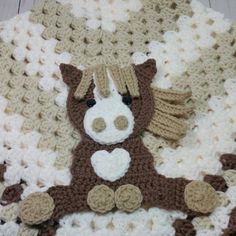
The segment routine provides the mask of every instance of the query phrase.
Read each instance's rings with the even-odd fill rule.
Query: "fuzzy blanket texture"
[[[50,0],[46,0],[34,7],[31,11],[17,16],[10,20],[0,23],[0,192],[1,199],[0,210],[0,236],[35,236],[39,235],[74,236],[105,236],[109,235],[120,236],[183,236],[187,235],[206,236],[236,236],[236,155],[236,70],[236,24],[225,18],[224,15],[206,7],[196,0]],[[217,207],[209,214],[202,216],[189,216],[183,212],[153,207],[148,209],[140,208],[132,213],[118,211],[101,214],[89,211],[67,215],[59,220],[57,226],[51,226],[47,231],[22,223],[18,216],[20,203],[32,193],[44,192],[53,186],[70,184],[72,177],[70,169],[73,151],[81,141],[80,133],[72,125],[68,117],[66,105],[69,89],[63,81],[59,67],[61,63],[70,64],[82,70],[101,64],[115,64],[121,67],[131,64],[140,64],[151,58],[155,59],[157,70],[151,86],[159,89],[192,90],[192,96],[187,102],[194,107],[194,112],[188,120],[187,134],[178,141],[170,141],[146,131],[142,134],[142,141],[154,158],[155,169],[160,174],[167,177],[210,182],[215,189],[219,198]]]

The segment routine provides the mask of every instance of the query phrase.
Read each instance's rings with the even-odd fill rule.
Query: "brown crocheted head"
[[[110,66],[100,65],[82,71],[71,65],[61,64],[60,67],[64,81],[70,88],[67,103],[69,117],[74,126],[79,130],[82,135],[98,143],[108,145],[117,143],[121,143],[128,138],[134,137],[141,134],[146,128],[154,133],[167,139],[177,140],[185,133],[186,129],[185,123],[177,118],[191,111],[191,109],[175,104],[190,96],[190,93],[181,93],[171,90],[153,89],[150,85],[153,78],[157,71],[156,67],[156,63],[154,59],[150,59],[139,65],[132,65],[122,68],[115,66]]]

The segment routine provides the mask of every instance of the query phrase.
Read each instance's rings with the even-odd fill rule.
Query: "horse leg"
[[[182,178],[167,178],[164,176],[157,174],[154,179],[153,190],[154,198],[152,198],[152,205],[163,208],[167,210],[178,210],[183,212],[189,215],[199,216],[200,215],[205,215],[210,213],[214,210],[217,205],[218,196],[215,189],[208,183],[203,181],[192,181]]]
[[[39,225],[47,221],[54,222],[65,215],[77,212],[86,210],[88,208],[86,203],[87,195],[76,189],[73,189],[69,186],[56,186],[48,189],[48,191],[43,193],[33,193],[29,195],[26,199],[21,202],[19,215],[23,223],[30,225]]]

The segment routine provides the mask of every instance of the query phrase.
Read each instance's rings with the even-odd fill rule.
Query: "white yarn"
[[[92,107],[87,110],[85,114],[83,122],[85,131],[94,141],[99,143],[108,145],[112,144],[121,143],[129,137],[133,133],[134,123],[134,117],[129,107],[122,102],[122,96],[118,92],[114,83],[109,73],[108,72],[109,82],[109,88],[110,92],[109,96],[105,98],[100,95],[98,90],[95,85],[94,92],[94,97],[96,104]],[[119,116],[125,116],[128,122],[127,128],[123,130],[117,129],[114,123],[115,119]],[[96,118],[103,118],[106,124],[106,128],[101,132],[97,132],[93,130],[93,123]]]
[[[196,128],[188,133],[183,139],[177,149],[165,148],[162,150],[161,155],[163,161],[161,165],[156,167],[158,172],[169,177],[184,177],[190,179],[202,179],[205,173],[212,174],[221,174],[221,164],[219,160],[220,155],[224,153],[234,153],[236,149],[235,146],[235,141],[236,119],[235,121],[236,113],[236,79],[232,79],[225,82],[225,88],[228,94],[226,97],[212,97],[209,101],[209,106],[212,111],[207,114],[198,115],[195,119],[195,124]]]
[[[131,160],[129,152],[122,148],[117,148],[110,152],[110,153],[105,150],[100,150],[95,152],[91,157],[91,163],[93,167],[96,174],[103,179],[108,181],[113,182],[119,179],[125,175],[128,170],[129,166]]]
[[[157,231],[162,236],[175,236],[175,231],[172,225],[176,218],[184,219],[187,216],[178,212],[171,212],[163,210],[156,208],[152,208],[147,211],[141,208],[131,214],[126,214],[128,213],[118,211],[114,213],[109,213],[104,216],[95,214],[91,212],[85,213],[74,214],[67,216],[60,220],[60,227],[57,231],[57,236],[68,235],[66,236],[78,235],[86,233],[86,235],[90,236],[98,235],[103,236],[107,235],[128,236],[143,236],[150,235],[154,236],[157,235]],[[115,228],[111,229],[106,226],[112,223]],[[93,229],[91,226],[91,222],[93,222]]]
[[[25,72],[28,76],[33,76],[37,75],[40,76],[39,84],[38,85],[41,90],[46,91],[52,91],[55,87],[60,75],[59,65],[62,63],[69,63],[72,57],[69,52],[64,52],[60,54],[55,53],[55,48],[57,44],[57,40],[53,38],[48,40],[43,39],[41,35],[45,28],[42,24],[35,24],[29,21],[30,11],[20,15],[3,24],[2,26],[3,30],[0,33],[0,39],[7,43],[14,42],[15,48],[13,54],[14,59],[18,61],[27,61]],[[58,95],[56,98],[57,105],[61,106],[65,106],[67,95],[68,95],[66,86],[67,85],[63,84],[64,89]]]
[[[45,192],[50,187],[56,185],[68,185],[70,181],[70,173],[68,169],[58,170],[54,167],[54,163],[58,154],[50,150],[41,151],[37,146],[41,135],[36,132],[30,132],[25,134],[20,130],[25,118],[19,115],[9,115],[4,112],[7,104],[7,100],[0,96],[0,163],[7,162],[7,169],[4,177],[6,186],[18,183],[23,179],[27,184],[27,185],[22,196],[27,196],[27,193],[35,192],[44,190]],[[33,191],[28,191],[33,187]]]
[[[162,165],[156,167],[159,173],[173,177],[185,177],[191,179],[202,179],[204,174],[221,174],[221,164],[218,159],[222,153],[228,152],[235,153],[236,107],[236,79],[230,79],[225,82],[225,88],[228,94],[224,97],[214,96],[209,101],[210,111],[206,114],[197,114],[196,119],[196,128],[188,133],[186,137],[181,141],[181,145],[178,149],[164,148],[161,154],[163,161]],[[7,100],[0,96],[0,163],[7,162],[7,172],[5,173],[6,185],[19,183],[22,178],[27,184],[21,197],[24,198],[34,192],[44,192],[52,185],[68,185],[71,177],[69,170],[58,170],[53,166],[57,154],[50,150],[42,151],[36,147],[40,138],[40,133],[32,132],[25,134],[21,133],[21,127],[25,119],[19,115],[8,115],[4,112]],[[193,17],[181,16],[177,23],[179,30],[178,32],[167,31],[164,35],[164,43],[153,41],[149,44],[150,56],[137,52],[133,54],[134,63],[141,63],[149,57],[156,58],[158,71],[154,84],[165,89],[171,87],[171,78],[182,75],[186,70],[187,64],[200,58],[200,50],[214,45],[215,41],[211,32],[222,33],[229,30],[231,23],[221,14],[206,8],[195,0],[191,4],[194,13]],[[7,43],[13,42],[16,47],[13,54],[14,58],[19,61],[27,60],[26,73],[30,76],[39,75],[39,88],[44,91],[58,90],[59,94],[55,101],[58,106],[65,106],[68,92],[66,86],[58,76],[59,72],[58,65],[62,63],[70,63],[71,55],[67,52],[60,54],[54,52],[57,41],[55,39],[45,40],[40,36],[45,28],[42,24],[34,24],[29,21],[29,13],[25,13],[1,24],[0,39]],[[92,235],[104,236],[108,235],[121,236],[131,235],[171,236],[176,234],[172,225],[176,218],[185,219],[186,215],[179,212],[169,212],[156,208],[152,208],[147,211],[142,208],[130,215],[123,212],[108,213],[104,216],[98,215],[92,212],[75,214],[66,216],[60,220],[60,227],[57,232],[57,236]],[[79,17],[86,17],[86,23],[88,27],[94,29],[100,28],[113,32],[116,27],[116,22],[129,20],[129,11],[139,11],[141,7],[140,0],[132,0],[126,1],[116,0],[109,4],[107,0],[92,1],[72,0],[59,0],[60,2],[72,4],[72,13]],[[197,236],[217,236],[222,234],[222,230],[227,227],[230,212],[236,205],[236,186],[231,186],[226,193],[230,200],[230,204],[225,207],[218,207],[209,217],[214,225],[214,229],[208,229],[197,230]],[[14,236],[18,234],[19,225],[10,221],[0,226],[0,236]],[[114,230],[106,226],[112,222]],[[213,24],[208,24],[209,20],[213,20]],[[0,211],[4,211],[2,205]],[[100,10],[95,9],[100,6]],[[117,10],[112,12],[112,8]]]
[[[132,11],[137,12],[141,9],[142,5],[140,0],[116,0],[112,1],[108,0],[96,0],[98,1],[90,0],[85,1],[83,0],[59,0],[60,3],[65,4],[71,4],[72,6],[71,12],[73,13],[75,17],[85,17],[87,26],[92,29],[96,29],[100,27],[104,30],[107,30],[113,32],[115,31],[116,27],[115,23],[121,21],[126,23],[129,19],[129,12]]]
[[[19,228],[19,224],[18,224],[14,222],[8,222],[2,225],[0,225],[0,236],[17,236],[18,234]]]
[[[177,25],[179,29],[178,32],[172,31],[167,31],[164,35],[164,41],[166,42],[151,41],[148,46],[150,53],[148,56],[143,53],[139,52],[134,53],[132,58],[136,64],[142,63],[149,58],[154,58],[156,61],[158,70],[153,84],[162,88],[171,88],[171,78],[181,76],[186,71],[188,63],[195,61],[200,58],[200,50],[205,48],[212,47],[216,43],[216,39],[212,35],[213,32],[218,33],[222,33],[227,31],[230,29],[231,23],[228,19],[224,19],[224,15],[214,11],[209,8],[205,8],[200,2],[193,0],[191,6],[194,13],[192,17],[181,15],[177,22]],[[209,20],[213,20],[213,24],[208,24]]]

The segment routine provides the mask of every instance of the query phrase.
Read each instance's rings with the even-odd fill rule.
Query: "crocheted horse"
[[[140,207],[158,207],[170,210],[179,210],[191,215],[200,215],[212,212],[217,204],[217,198],[216,190],[208,183],[204,181],[192,181],[182,178],[168,178],[157,173],[154,167],[154,158],[142,142],[141,135],[144,130],[148,130],[165,139],[177,140],[185,133],[187,128],[183,118],[193,110],[183,105],[183,101],[191,96],[190,92],[185,93],[177,91],[151,88],[150,84],[156,72],[156,62],[152,58],[142,64],[123,67],[101,65],[82,71],[71,65],[62,64],[60,67],[64,82],[70,87],[67,103],[68,114],[71,122],[80,132],[82,140],[74,152],[73,161],[71,168],[72,179],[69,186],[58,186],[52,187],[45,193],[33,193],[20,204],[20,217],[23,222],[30,225],[40,224],[47,221],[55,221],[67,214],[90,210],[101,213],[105,213],[117,209],[131,213]]]

